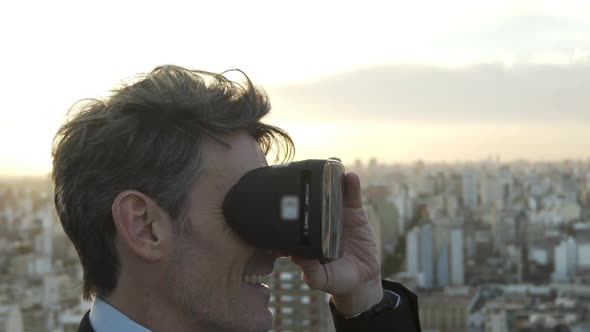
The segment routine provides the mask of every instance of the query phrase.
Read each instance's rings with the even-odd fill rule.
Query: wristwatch
[[[384,311],[394,309],[403,303],[404,299],[402,296],[392,291],[384,289],[383,299],[378,303],[366,311],[362,312],[356,314],[351,316],[347,316],[336,309],[331,300],[330,305],[335,313],[340,317],[347,320],[358,319],[362,319],[376,315]]]

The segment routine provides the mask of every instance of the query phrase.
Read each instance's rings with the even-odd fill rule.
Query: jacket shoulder
[[[91,325],[90,322],[89,315],[90,311],[87,311],[83,317],[78,327],[77,332],[94,332],[94,330]]]

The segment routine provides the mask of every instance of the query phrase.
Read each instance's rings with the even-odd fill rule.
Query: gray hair
[[[189,188],[194,183],[202,165],[202,149],[203,135],[207,135],[221,144],[228,146],[218,135],[244,129],[257,140],[266,154],[276,148],[277,158],[282,155],[284,161],[291,159],[294,154],[294,142],[283,129],[260,122],[270,111],[269,99],[263,91],[255,87],[244,72],[245,84],[230,81],[224,75],[170,65],[156,67],[152,72],[139,76],[135,84],[124,84],[106,99],[85,99],[78,102],[68,112],[69,119],[58,130],[53,143],[53,165],[54,201],[62,226],[78,252],[83,270],[83,296],[88,299],[92,295],[107,295],[116,287],[119,264],[114,242],[115,231],[111,209],[114,198],[123,190],[134,189],[148,195],[176,221],[181,219],[186,203]]]

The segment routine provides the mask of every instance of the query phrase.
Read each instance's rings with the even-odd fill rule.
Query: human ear
[[[112,209],[113,220],[119,236],[125,246],[134,254],[144,260],[153,262],[161,259],[165,253],[166,244],[169,233],[169,221],[166,214],[157,204],[154,200],[139,191],[131,190],[127,190],[118,194],[113,202]]]

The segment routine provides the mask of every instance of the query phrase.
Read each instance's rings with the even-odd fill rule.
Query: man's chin
[[[274,325],[274,316],[272,312],[267,305],[264,309],[256,310],[256,312],[252,311],[252,310],[244,316],[242,318],[238,323],[240,327],[239,330],[241,332],[266,332],[272,329]],[[252,306],[250,309],[254,309]]]
[[[204,330],[211,331],[238,332],[268,332],[274,327],[274,319],[273,314],[267,306],[266,310],[260,311],[256,313],[250,312],[243,312],[232,317],[228,320],[221,324],[219,321],[215,322],[209,322],[212,323],[208,325],[209,329]]]
[[[265,311],[260,316],[260,321],[258,322],[260,327],[260,332],[264,332],[268,331],[272,329],[274,325],[274,315],[268,306]]]
[[[263,327],[264,328],[260,331],[268,331],[272,329],[274,325],[274,315],[272,311],[267,307],[263,315],[261,315],[261,327]]]

